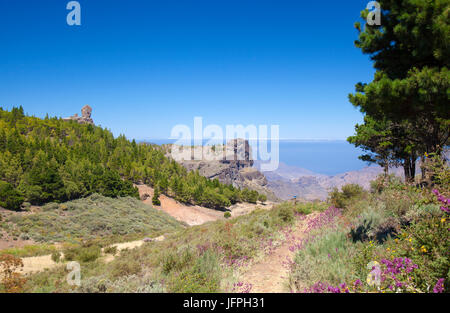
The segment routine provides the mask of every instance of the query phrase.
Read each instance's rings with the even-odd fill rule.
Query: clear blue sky
[[[369,58],[353,45],[358,33],[352,26],[369,1],[315,1],[179,0],[142,1],[130,0],[81,0],[82,26],[67,26],[66,21],[66,0],[0,0],[0,105],[8,109],[15,105],[22,105],[28,114],[43,117],[47,112],[51,116],[68,116],[79,112],[84,104],[92,105],[94,122],[112,130],[115,135],[123,133],[130,138],[167,138],[175,124],[192,124],[194,116],[202,116],[205,124],[279,124],[281,138],[314,138],[343,139],[353,134],[354,124],[362,120],[362,116],[347,100],[348,93],[353,92],[355,83],[372,80],[373,70]]]

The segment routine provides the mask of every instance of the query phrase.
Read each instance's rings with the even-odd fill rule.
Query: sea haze
[[[357,157],[362,154],[362,150],[354,146],[343,140],[339,140],[327,141],[323,140],[319,141],[305,140],[280,140],[279,145],[279,154],[280,162],[284,163],[288,165],[306,169],[318,174],[330,175],[334,175],[346,172],[360,170],[368,165]],[[159,145],[164,144],[170,144],[175,142],[175,140],[169,139],[149,139],[143,141],[154,143]],[[271,148],[269,144],[269,152]]]

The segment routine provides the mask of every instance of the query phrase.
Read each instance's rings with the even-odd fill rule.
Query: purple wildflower
[[[433,292],[436,293],[443,293],[444,291],[444,286],[443,281],[444,283],[444,278],[440,278],[437,282],[433,289]]]

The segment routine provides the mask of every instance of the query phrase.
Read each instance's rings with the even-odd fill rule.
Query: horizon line
[[[347,139],[345,138],[281,138],[277,140],[280,141],[347,141]],[[140,141],[157,140],[181,140],[178,138],[133,138],[136,140]],[[265,140],[263,141],[271,140],[273,140],[269,138],[243,138],[250,141],[256,141]],[[209,138],[192,138],[191,141],[194,140],[210,140],[214,141],[213,139]],[[240,138],[230,138],[230,140],[235,139],[242,139]],[[186,139],[187,142],[190,139]]]

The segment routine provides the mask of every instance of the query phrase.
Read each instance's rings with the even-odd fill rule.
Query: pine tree
[[[349,95],[350,102],[373,121],[380,123],[388,122],[396,130],[397,142],[392,142],[391,149],[407,154],[403,160],[405,175],[411,182],[414,178],[416,157],[428,153],[441,154],[442,150],[449,143],[450,122],[449,98],[450,76],[449,68],[450,56],[449,42],[450,30],[448,26],[449,14],[449,1],[378,0],[382,9],[381,25],[367,26],[362,30],[360,22],[355,24],[360,33],[355,45],[364,53],[370,55],[376,70],[374,80],[368,84],[357,83],[356,93]],[[374,147],[371,142],[371,149],[381,151],[386,147]],[[368,10],[362,12],[361,17],[366,20]]]
[[[158,185],[156,186],[155,186],[154,190],[154,194],[152,198],[152,204],[158,206],[162,205],[161,204],[159,197],[160,197],[160,190]]]

